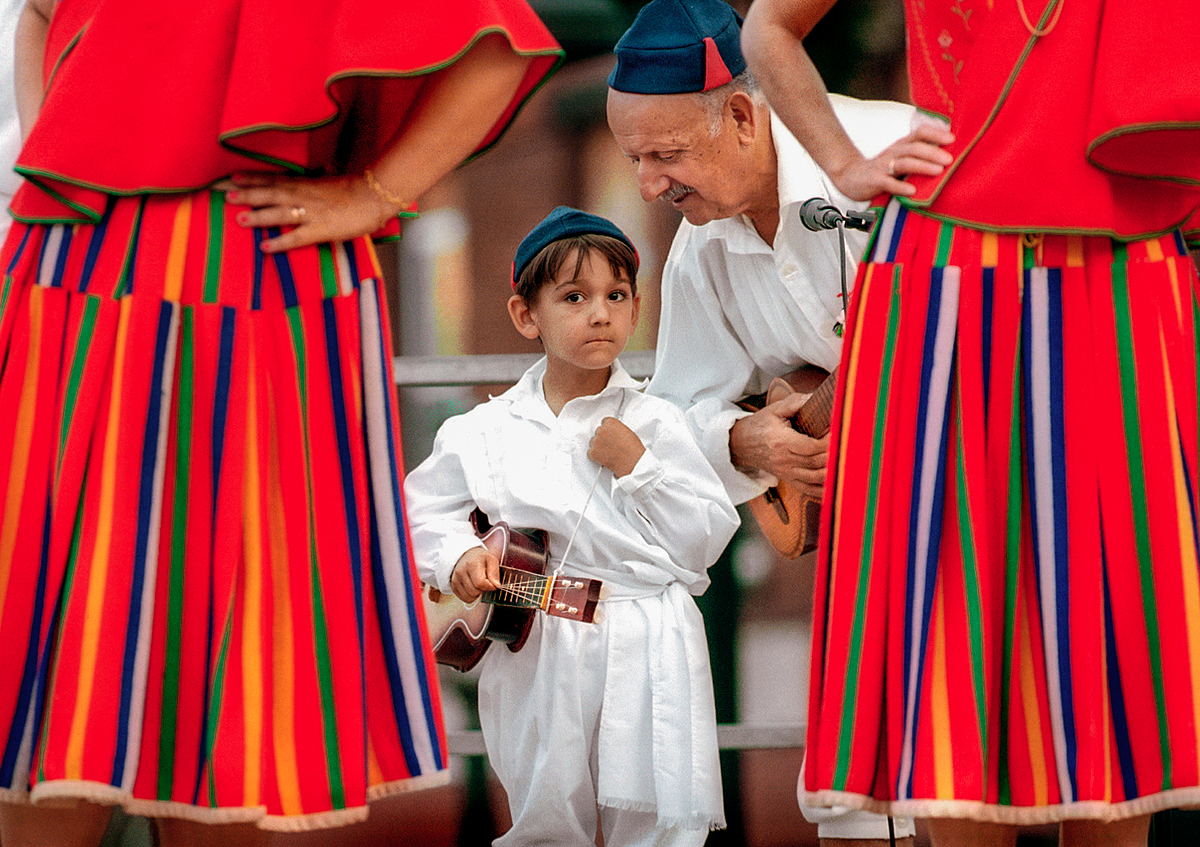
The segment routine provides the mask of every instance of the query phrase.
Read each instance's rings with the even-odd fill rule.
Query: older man
[[[771,379],[809,363],[830,371],[839,362],[842,254],[837,230],[811,231],[800,220],[799,209],[806,200],[818,197],[844,212],[865,207],[844,197],[771,111],[746,67],[740,48],[740,17],[721,0],[656,0],[646,5],[616,47],[617,64],[609,78],[608,123],[620,147],[635,165],[643,199],[667,201],[684,215],[665,267],[655,376],[649,389],[684,407],[707,455],[737,503],[753,498],[780,477],[818,495],[823,484],[825,445],[797,432],[786,422],[800,403],[796,397],[751,415],[734,404],[738,398],[763,391]],[[899,158],[915,148],[931,148],[925,127],[909,135],[913,109],[900,103],[856,100],[832,95],[833,108],[864,155]],[[864,231],[846,230],[846,274],[850,281],[868,237]]]
[[[684,215],[664,269],[655,373],[648,390],[676,402],[685,412],[702,447],[735,502],[746,502],[783,478],[813,496],[821,494],[828,441],[799,434],[789,422],[804,398],[796,394],[750,414],[735,403],[741,398],[764,391],[770,380],[808,364],[833,371],[841,352],[842,274],[851,282],[868,234],[848,229],[844,252],[836,230],[810,230],[801,220],[800,207],[813,197],[845,213],[865,207],[844,197],[773,114],[748,71],[740,49],[740,17],[721,0],[651,0],[616,46],[617,64],[609,78],[608,122],[618,144],[635,166],[643,199],[668,202]],[[898,157],[935,146],[925,129],[909,134],[913,108],[898,103],[861,101],[834,96],[833,108],[864,155]],[[818,823],[820,836],[870,845],[913,836],[912,823],[859,812],[829,815],[827,810],[805,810]]]

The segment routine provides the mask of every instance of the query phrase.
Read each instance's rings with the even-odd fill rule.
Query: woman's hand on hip
[[[400,207],[386,202],[372,189],[364,175],[321,178],[315,179],[263,173],[239,174],[215,187],[227,189],[227,199],[231,204],[251,207],[236,217],[238,224],[245,227],[278,227],[284,230],[282,234],[262,242],[263,252],[274,253],[316,243],[344,241],[374,232],[400,211]]]

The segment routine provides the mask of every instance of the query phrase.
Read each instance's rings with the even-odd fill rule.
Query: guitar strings
[[[549,577],[509,566],[501,565],[502,577],[502,587],[490,593],[504,602],[513,605],[521,605],[530,604],[540,607],[546,584],[549,582]],[[524,601],[523,603],[509,602],[510,601]]]
[[[587,508],[593,496],[605,468],[602,464],[597,472],[580,512],[574,528],[558,565],[552,574],[552,578],[557,578],[561,573],[564,566],[567,561],[575,539],[583,520]],[[616,410],[612,416],[619,421],[622,412],[628,398],[627,389],[622,388],[620,401]]]

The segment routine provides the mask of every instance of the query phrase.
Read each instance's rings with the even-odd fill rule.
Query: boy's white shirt
[[[480,544],[467,519],[477,505],[492,521],[503,520],[513,527],[541,528],[549,533],[550,570],[558,566],[600,467],[587,458],[588,445],[603,416],[615,415],[624,400],[619,419],[638,434],[647,449],[631,473],[619,479],[604,470],[562,573],[600,577],[616,595],[653,590],[678,580],[697,596],[708,586],[707,568],[719,557],[738,525],[738,516],[721,483],[699,449],[681,413],[670,403],[641,393],[643,383],[633,378],[615,361],[607,387],[598,394],[572,399],[555,417],[541,393],[545,358],[528,370],[514,387],[464,414],[447,420],[440,428],[430,456],[408,476],[405,491],[415,559],[422,580],[448,592],[454,566],[465,551]]]
[[[718,478],[699,450],[679,410],[667,401],[645,395],[618,362],[603,392],[569,401],[556,418],[542,395],[543,358],[509,391],[443,424],[430,457],[407,477],[406,497],[415,558],[422,579],[446,591],[454,565],[466,550],[478,544],[466,518],[477,505],[493,520],[548,530],[552,569],[556,568],[600,467],[586,457],[589,441],[603,417],[615,414],[641,438],[647,450],[631,474],[618,480],[606,469],[588,506],[563,573],[599,577],[612,592],[602,623],[587,624],[539,615],[528,648],[517,654],[494,647],[481,664],[480,695],[481,719],[490,758],[510,792],[579,780],[577,761],[563,753],[565,746],[582,743],[594,770],[595,797],[601,806],[656,812],[660,826],[707,829],[724,825],[712,689],[703,621],[691,597],[708,587],[707,567],[719,557],[738,525],[737,513]],[[574,710],[540,709],[525,704],[558,702],[566,691],[601,691],[596,726],[581,726]],[[516,797],[519,804],[552,802],[553,798]],[[520,746],[539,738],[533,751]],[[589,655],[575,655],[584,643]]]

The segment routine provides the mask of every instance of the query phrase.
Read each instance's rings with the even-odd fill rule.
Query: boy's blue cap
[[[632,242],[616,225],[602,217],[565,206],[558,206],[527,234],[518,247],[513,264],[512,281],[514,289],[522,272],[540,251],[552,243],[570,237],[587,234],[597,234],[613,237],[627,244],[634,253],[635,270],[639,261],[637,251]]]
[[[651,0],[640,12],[614,49],[618,62],[608,78],[608,86],[619,91],[638,94],[670,94],[704,92],[728,83],[746,67],[740,44],[741,16],[723,0]]]

